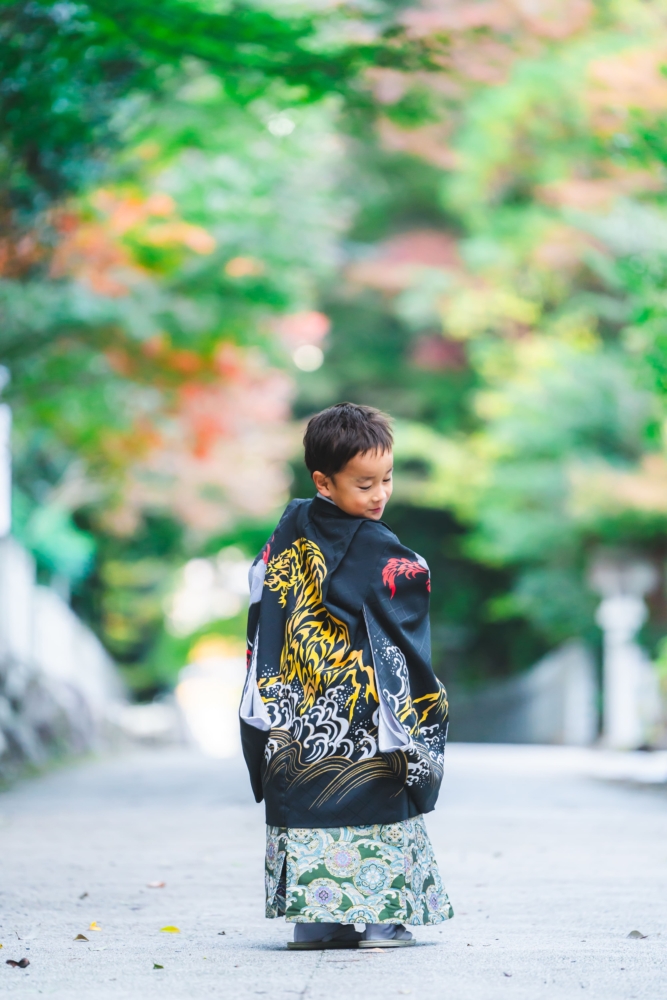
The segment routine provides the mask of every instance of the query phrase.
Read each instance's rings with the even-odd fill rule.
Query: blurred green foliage
[[[53,199],[98,181],[108,168],[108,150],[124,145],[124,125],[133,118],[133,102],[123,103],[124,98],[152,94],[162,101],[165,84],[179,77],[185,61],[205,67],[223,82],[226,93],[239,103],[255,100],[277,83],[289,87],[291,101],[311,101],[335,92],[350,92],[361,69],[370,64],[405,65],[406,51],[392,42],[392,33],[381,30],[363,44],[348,42],[339,29],[340,15],[305,8],[272,12],[270,8],[231,0],[222,4],[191,3],[186,0],[164,0],[159,6],[146,0],[90,0],[86,3],[51,0],[4,0],[0,5],[0,75],[4,81],[0,93],[0,206],[42,211]]]
[[[440,669],[451,683],[470,684],[526,666],[552,645],[576,635],[597,642],[594,612],[598,599],[587,583],[591,562],[601,548],[634,551],[663,564],[667,523],[665,405],[665,258],[667,231],[664,178],[667,95],[664,53],[658,40],[666,24],[666,5],[594,4],[586,16],[564,3],[559,31],[502,3],[486,23],[480,8],[478,34],[469,29],[464,4],[452,4],[446,20],[460,51],[451,78],[430,81],[430,101],[410,120],[418,91],[387,76],[385,144],[363,134],[357,119],[348,119],[352,155],[348,164],[362,203],[349,236],[347,284],[328,292],[327,309],[334,322],[324,368],[301,377],[297,413],[304,415],[340,397],[374,403],[397,416],[396,497],[385,516],[432,566],[434,643]],[[662,582],[651,598],[651,618],[644,635],[651,649],[667,627],[667,606]],[[436,261],[425,258],[418,237],[428,228],[455,244]],[[433,351],[433,335],[438,329],[448,350]],[[497,26],[504,16],[515,25],[509,34]],[[492,52],[496,68],[483,64],[485,51]],[[440,131],[433,131],[434,109],[439,110]]]
[[[223,482],[192,483],[176,514],[170,504],[187,474],[188,456],[205,455],[212,435],[224,433],[234,441],[233,421],[255,434],[282,420],[284,390],[270,373],[285,360],[271,324],[272,318],[313,305],[316,283],[336,262],[335,240],[345,222],[331,204],[332,179],[340,159],[332,124],[337,94],[355,91],[359,68],[373,62],[402,63],[404,54],[373,15],[374,36],[351,42],[340,29],[345,16],[306,9],[275,12],[249,3],[100,3],[10,2],[0,3],[0,306],[3,317],[0,354],[12,377],[5,395],[14,410],[15,531],[37,558],[41,578],[72,589],[73,606],[90,621],[145,695],[174,676],[152,652],[169,644],[164,628],[164,602],[177,567],[221,534],[195,511],[206,494],[211,508],[219,497],[230,525],[244,513]],[[245,411],[230,400],[227,413],[216,411],[215,392],[221,381],[243,398],[242,385],[249,385]],[[267,476],[265,510],[280,493],[275,471]],[[162,468],[146,470],[146,456],[160,446],[166,450]],[[255,418],[252,390],[266,415]]]
[[[528,666],[551,646],[573,635],[596,639],[588,569],[600,546],[636,550],[663,564],[667,515],[666,394],[667,162],[667,80],[663,47],[667,4],[624,0],[534,8],[504,0],[477,8],[452,0],[441,20],[405,3],[370,5],[275,4],[90,0],[85,3],[0,2],[0,310],[0,360],[12,373],[5,396],[15,411],[15,531],[35,554],[43,580],[70,581],[73,605],[96,628],[136,691],[146,697],[171,683],[194,641],[209,632],[240,635],[243,615],[215,619],[185,635],[165,629],[165,609],[183,563],[234,544],[251,556],[261,546],[286,490],[282,471],[299,438],[287,420],[290,379],[296,383],[290,410],[297,422],[341,398],[376,404],[396,417],[396,492],[386,519],[433,567],[433,643],[438,668],[449,682],[472,685]],[[304,328],[283,321],[318,313],[331,320],[322,368],[304,373],[291,362]],[[662,589],[652,595],[647,640],[653,646],[667,628],[667,605]],[[293,496],[313,492],[298,457],[292,459]]]

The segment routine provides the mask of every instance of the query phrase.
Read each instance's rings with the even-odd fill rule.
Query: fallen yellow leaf
[[[161,932],[174,933],[180,933],[180,929],[177,927],[172,925],[168,925],[161,928]]]
[[[98,925],[97,921],[93,921],[89,926],[89,930],[96,931],[100,931],[103,929]]]

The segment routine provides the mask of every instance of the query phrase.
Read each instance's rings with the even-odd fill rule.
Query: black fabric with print
[[[240,718],[243,748],[256,801],[265,800],[267,824],[284,827],[323,827],[397,822],[433,810],[441,782],[447,723],[447,697],[430,664],[429,573],[425,561],[401,544],[385,523],[351,516],[320,497],[292,502],[252,567],[256,580],[248,620],[248,670],[244,705],[256,683],[265,722],[251,724]],[[380,728],[384,727],[385,752],[379,752]]]

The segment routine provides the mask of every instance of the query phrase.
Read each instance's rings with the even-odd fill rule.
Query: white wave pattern
[[[339,706],[345,703],[346,697],[344,687],[329,689],[323,697],[318,698],[306,714],[294,720],[292,727],[292,737],[301,743],[305,751],[304,762],[311,763],[336,753],[348,756],[352,755],[355,749],[354,742],[348,737],[349,721],[345,716],[339,713]]]
[[[264,754],[264,758],[267,764],[269,763],[275,752],[279,749],[280,743],[270,735],[265,746]]]
[[[269,692],[271,700],[267,700],[266,694],[263,699],[269,716],[272,729],[290,729],[296,714],[299,701],[299,693],[288,685],[279,682],[271,686]]]
[[[385,648],[386,661],[391,673],[399,682],[398,690],[393,692],[383,687],[383,693],[394,715],[398,717],[400,706],[410,699],[409,675],[405,657],[401,650],[395,645],[390,645]]]
[[[406,780],[406,785],[410,786],[426,784],[430,780],[431,774],[431,768],[426,759],[421,757],[417,760],[408,760],[408,776]]]
[[[421,734],[431,759],[440,766],[444,766],[444,743],[441,726],[436,724],[431,726],[422,728]]]
[[[297,707],[300,701],[299,691],[280,683],[271,686],[270,695],[273,700],[265,702],[272,728],[289,732],[291,738],[302,744],[304,751],[303,763],[313,763],[335,754],[361,760],[375,756],[378,752],[377,735],[377,709],[374,714],[370,731],[358,725],[352,730],[345,710],[348,694],[344,686],[329,689],[304,715],[297,715]],[[281,744],[273,738],[268,739],[265,750],[265,758],[268,762]]]
[[[369,730],[361,729],[355,735],[355,750],[359,755],[358,760],[364,760],[375,756],[378,752],[378,744],[376,739]]]

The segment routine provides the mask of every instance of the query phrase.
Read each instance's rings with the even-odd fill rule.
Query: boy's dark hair
[[[372,407],[345,402],[328,408],[313,416],[308,423],[304,439],[305,463],[311,475],[316,471],[331,477],[341,470],[356,454],[370,452],[383,452],[393,449],[393,437],[389,416]]]

